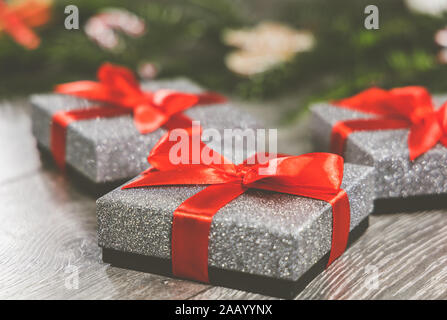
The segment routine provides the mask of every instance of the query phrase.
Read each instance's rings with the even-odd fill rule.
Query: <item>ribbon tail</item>
[[[198,96],[194,94],[190,94],[176,91],[167,89],[163,89],[156,91],[153,95],[153,103],[166,113],[170,115],[178,113],[186,110],[197,104],[198,100]]]
[[[158,129],[162,126],[168,121],[168,118],[165,114],[150,106],[143,105],[136,108],[134,112],[134,123],[136,127],[140,133],[145,134],[150,133]]]
[[[202,162],[216,168],[223,168],[223,165],[234,172],[235,168],[233,164],[227,159],[206,145],[201,139],[202,128],[199,126],[192,126],[191,122],[189,126],[183,127],[181,125],[182,120],[186,123],[192,121],[182,114],[177,114],[164,125],[167,127],[182,128],[182,130],[175,130],[167,132],[152,149],[148,158],[149,163],[154,167],[160,170],[166,170],[176,166],[180,163],[183,164],[198,164]],[[175,156],[175,161],[172,161],[171,156]]]
[[[3,27],[11,36],[15,41],[25,47],[25,48],[30,50],[35,49],[39,46],[40,42],[39,37],[35,34],[33,30],[23,23],[19,18],[14,15],[9,15],[6,20],[6,22]]]
[[[143,134],[149,133],[154,131],[158,129],[163,126],[166,130],[172,130],[182,128],[191,128],[193,125],[192,119],[181,113],[175,114],[169,117],[154,108],[150,108],[146,106],[143,106],[136,109],[134,113],[134,121],[135,125],[139,131]]]
[[[82,81],[77,81],[56,85],[54,89],[55,93],[65,94],[75,96],[81,98],[98,101],[114,104],[119,104],[120,101],[114,99],[114,92],[110,88],[99,82],[92,81],[86,80],[80,80]]]
[[[164,171],[152,170],[148,170],[142,175],[133,181],[123,186],[122,189],[137,188],[152,186],[186,185],[201,185],[220,184],[235,181],[237,178],[228,174],[224,171],[213,167],[202,165],[179,165],[178,167],[171,170]]]
[[[435,116],[430,119],[428,119],[421,124],[413,125],[408,136],[408,143],[410,158],[411,162],[417,158],[435,146],[439,142],[442,137],[443,133],[441,128]]]
[[[208,283],[209,281],[208,266],[208,257],[209,235],[213,216],[224,206],[243,193],[247,190],[239,183],[229,184],[213,185],[206,188],[185,201],[175,210],[173,218],[171,248],[172,246],[172,271],[175,276],[186,278]]]

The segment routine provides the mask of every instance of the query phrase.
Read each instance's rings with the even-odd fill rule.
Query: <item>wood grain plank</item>
[[[0,187],[1,210],[0,241],[0,298],[21,298],[30,299],[45,298],[80,299],[107,299],[111,298],[124,299],[183,299],[204,290],[208,286],[200,284],[115,268],[102,263],[100,250],[97,244],[95,206],[94,200],[83,195],[69,185],[63,176],[56,172],[41,171]],[[78,276],[78,286],[73,280]]]
[[[297,299],[447,299],[447,212],[442,211],[405,214],[379,215],[371,217],[371,226],[364,236],[352,247],[333,265],[310,284],[306,291],[299,295]],[[372,285],[372,280],[377,277],[377,286]]]
[[[447,212],[436,211],[411,214],[400,214],[376,216],[371,217],[371,226],[364,236],[357,241],[342,257],[309,284],[309,286],[295,299],[447,299]],[[213,287],[191,299],[265,299],[270,297],[218,287]],[[378,280],[376,285],[374,279]]]

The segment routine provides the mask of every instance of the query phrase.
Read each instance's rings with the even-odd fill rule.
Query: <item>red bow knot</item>
[[[55,87],[55,91],[59,93],[68,94],[87,99],[98,101],[123,108],[129,109],[133,112],[135,125],[141,133],[148,133],[154,131],[164,125],[176,114],[196,105],[199,101],[198,95],[184,93],[172,90],[160,90],[153,92],[146,92],[141,89],[138,82],[131,71],[126,68],[108,63],[104,63],[98,70],[97,75],[99,82],[91,81],[78,81],[59,85]]]
[[[60,168],[65,168],[65,144],[66,129],[70,122],[98,118],[113,117],[132,114],[136,128],[143,134],[152,132],[163,126],[166,130],[191,127],[192,120],[181,113],[191,107],[197,105],[226,102],[226,98],[214,92],[207,92],[199,94],[191,94],[165,89],[149,92],[142,90],[132,72],[127,68],[108,63],[104,63],[98,70],[97,74],[98,82],[92,81],[77,81],[55,86],[55,92],[101,102],[108,105],[91,107],[83,109],[59,112],[53,115],[51,139],[51,148],[55,161]]]
[[[259,189],[313,198],[329,202],[333,208],[333,232],[331,252],[328,265],[332,263],[346,248],[349,233],[350,215],[349,201],[346,192],[340,188],[343,177],[343,158],[337,155],[326,153],[312,153],[299,156],[271,155],[267,162],[259,162],[259,154],[247,159],[242,164],[236,165],[230,162],[201,142],[198,152],[210,154],[217,161],[208,165],[202,161],[198,164],[189,163],[173,165],[170,160],[170,151],[176,142],[168,140],[169,133],[160,140],[147,159],[152,167],[135,180],[126,185],[122,189],[155,186],[182,185],[208,185],[207,187],[182,203],[174,212],[172,231],[172,263],[174,275],[201,281],[208,282],[208,240],[212,218],[218,210],[249,189]],[[189,160],[194,156],[190,152]]]
[[[387,91],[379,88],[371,88],[351,97],[334,102],[336,106],[362,112],[376,115],[376,118],[360,119],[356,119],[338,122],[333,128],[331,139],[331,151],[339,154],[343,154],[346,140],[349,134],[356,131],[401,129],[408,128],[410,131],[408,138],[408,144],[410,159],[413,160],[431,149],[439,142],[447,147],[447,103],[437,110],[435,108],[430,94],[425,88],[417,86],[410,86],[392,89]]]

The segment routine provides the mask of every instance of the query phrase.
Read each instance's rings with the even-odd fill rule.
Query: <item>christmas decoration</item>
[[[415,84],[424,85],[434,92],[441,92],[445,90],[443,82],[447,68],[438,57],[439,47],[433,40],[433,35],[445,26],[445,19],[437,15],[427,15],[409,10],[404,0],[378,0],[373,3],[379,8],[379,30],[368,30],[364,28],[365,6],[372,4],[366,0],[342,0],[338,3],[325,0],[303,1],[277,1],[266,13],[257,1],[207,0],[174,0],[156,1],[136,0],[124,3],[118,0],[103,1],[77,0],[76,5],[79,9],[79,26],[84,27],[89,19],[101,13],[108,8],[116,8],[137,16],[146,26],[144,36],[135,38],[114,30],[126,49],[122,51],[119,44],[115,50],[102,49],[81,30],[65,30],[64,25],[66,0],[54,2],[51,21],[37,32],[44,41],[32,53],[13,43],[8,35],[0,37],[0,95],[14,96],[46,90],[53,84],[94,77],[97,66],[104,61],[112,61],[136,70],[147,61],[153,64],[159,77],[174,77],[181,74],[199,83],[205,83],[211,89],[246,98],[262,98],[299,95],[300,103],[284,112],[283,120],[290,122],[304,113],[310,103],[349,96],[369,86],[378,86],[386,88]],[[225,64],[226,58],[234,50],[234,46],[224,44],[225,35],[228,30],[257,30],[257,26],[274,19],[279,24],[295,31],[308,30],[314,39],[312,49],[295,54],[289,47],[287,59],[280,58],[281,62],[272,66],[260,58],[259,66],[268,66],[267,70],[247,76],[231,71]],[[248,60],[243,56],[240,61],[248,61],[249,72],[257,68],[257,55],[248,55]],[[276,57],[271,61],[277,61],[276,56],[259,52],[260,57]],[[295,40],[289,35],[280,38]]]
[[[127,35],[135,38],[140,37],[144,34],[146,27],[144,21],[135,15],[123,9],[110,8],[104,10],[100,13],[90,18],[85,25],[85,31],[89,38],[96,42],[101,47],[108,50],[118,50],[122,51],[126,48],[123,41],[118,38],[117,31],[123,32]]]

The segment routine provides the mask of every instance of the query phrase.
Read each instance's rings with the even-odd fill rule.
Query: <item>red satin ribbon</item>
[[[100,106],[95,106],[87,109],[83,109],[67,111],[62,111],[58,112],[53,115],[50,136],[50,145],[54,160],[60,168],[64,168],[65,164],[66,138],[66,131],[69,124],[75,121],[87,120],[96,118],[115,117],[121,115],[130,114],[129,110],[121,108]]]
[[[257,156],[254,163],[247,160],[238,166],[229,161],[223,162],[224,158],[201,142],[199,136],[200,154],[208,154],[213,159],[221,159],[221,163],[205,164],[191,164],[192,156],[187,164],[172,165],[168,153],[176,142],[169,141],[169,132],[152,151],[148,159],[152,167],[135,180],[123,187],[123,189],[153,186],[176,185],[208,185],[207,187],[182,203],[173,213],[172,236],[172,269],[174,275],[204,282],[209,282],[208,271],[208,249],[210,228],[213,216],[224,206],[251,188],[302,196],[326,201],[331,204],[333,213],[332,244],[328,266],[346,250],[350,227],[350,207],[347,193],[340,188],[343,176],[343,159],[338,155],[326,153],[314,153],[298,156],[277,155],[264,164],[259,163]],[[191,145],[195,142],[191,141],[198,135],[190,134]]]
[[[97,76],[100,82],[88,81],[78,81],[59,85],[55,87],[55,92],[101,102],[107,105],[97,107],[59,112],[53,115],[51,133],[51,150],[57,165],[61,168],[65,168],[66,131],[68,126],[71,122],[105,117],[114,117],[132,113],[135,125],[142,134],[149,133],[163,127],[169,130],[177,128],[186,128],[192,126],[192,120],[181,112],[194,106],[208,104],[225,102],[226,98],[216,93],[210,92],[199,94],[191,94],[170,90],[160,90],[153,92],[149,92],[141,90],[138,82],[131,71],[127,68],[106,63],[98,69]]]
[[[442,106],[439,110],[435,110],[430,94],[424,87],[410,87],[396,88],[388,91],[377,88],[368,89],[352,97],[341,100],[334,103],[336,106],[366,113],[372,114],[378,116],[375,118],[359,119],[355,119],[337,122],[332,129],[331,140],[331,152],[343,155],[347,138],[352,132],[361,131],[388,130],[409,128],[410,132],[408,138],[408,146],[411,161],[415,159],[432,148],[439,142],[447,147],[447,103]]]
[[[26,2],[16,5],[8,5],[2,0],[0,0],[0,30],[3,30],[7,33],[18,43],[28,49],[34,49],[38,47],[40,40],[30,27],[42,25],[48,21],[49,17],[49,5],[46,3],[42,3],[31,1]]]

